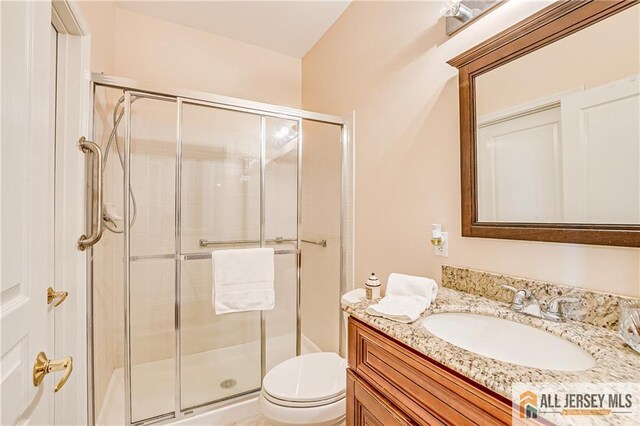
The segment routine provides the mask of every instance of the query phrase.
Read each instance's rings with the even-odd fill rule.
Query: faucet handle
[[[569,296],[558,296],[551,299],[548,303],[547,312],[551,314],[561,314],[561,304],[566,303],[577,303],[581,301],[578,298]]]
[[[505,289],[509,290],[515,293],[519,290],[512,286],[504,284],[502,284],[501,287]]]
[[[530,291],[526,289],[518,289],[514,287],[509,285],[504,284],[500,286],[515,293],[511,303],[511,309],[520,312],[524,307],[524,301],[532,296]]]
[[[532,296],[532,293],[527,289],[518,289],[512,286],[504,284],[502,284],[501,287],[511,291],[514,292],[514,298],[523,299],[528,298]]]

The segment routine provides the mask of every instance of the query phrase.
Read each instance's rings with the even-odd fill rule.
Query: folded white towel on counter
[[[362,302],[366,300],[366,292],[364,288],[357,288],[350,291],[341,296],[341,303],[345,305],[349,305],[356,304]]]
[[[437,295],[438,289],[437,283],[433,280],[429,278],[393,273],[388,277],[387,287],[385,295],[377,304],[369,306],[366,310],[367,313],[375,316],[379,316],[403,323],[409,323],[418,319],[424,310],[428,308],[435,299]]]
[[[270,248],[256,248],[252,249],[219,250],[212,253],[213,280],[212,301],[216,314],[273,309],[275,304],[274,275],[274,250]]]

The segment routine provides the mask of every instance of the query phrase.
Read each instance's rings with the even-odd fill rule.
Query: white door
[[[510,116],[499,117],[487,122],[480,122],[478,130],[478,162],[479,220],[485,222],[562,222],[562,185],[560,125],[560,106],[555,106],[550,108],[535,108],[520,111]]]
[[[0,93],[1,98],[0,203],[0,316],[1,320],[0,359],[1,378],[0,397],[0,425],[28,423],[38,425],[53,424],[54,374],[48,374],[37,388],[33,382],[33,365],[39,351],[53,356],[53,307],[47,304],[46,290],[54,281],[54,147],[51,123],[53,114],[51,110],[52,52],[51,4],[47,2],[11,2],[1,1],[0,6],[1,54]]]
[[[581,223],[636,224],[640,222],[640,130],[637,120],[640,115],[640,75],[627,78],[568,96],[562,99],[562,124],[564,182],[566,222]]]

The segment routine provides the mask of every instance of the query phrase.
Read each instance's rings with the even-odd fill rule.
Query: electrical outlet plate
[[[448,234],[447,232],[443,232],[441,233],[443,240],[441,246],[434,246],[434,252],[435,256],[448,257]]]

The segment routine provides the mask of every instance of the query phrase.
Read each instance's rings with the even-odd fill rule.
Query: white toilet
[[[336,354],[328,352],[307,354],[286,360],[275,367],[265,375],[259,399],[262,415],[271,421],[283,425],[338,425],[344,421],[346,409],[346,375],[347,361]]]

